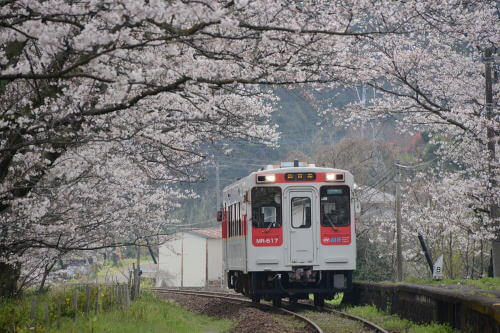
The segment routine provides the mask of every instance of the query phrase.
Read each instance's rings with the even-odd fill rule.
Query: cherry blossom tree
[[[498,48],[500,32],[497,3],[490,1],[416,1],[394,2],[400,17],[404,15],[405,19],[400,21],[403,34],[382,34],[375,36],[366,43],[356,44],[353,49],[355,62],[351,69],[343,72],[344,80],[354,86],[362,84],[376,89],[377,97],[367,102],[353,103],[348,109],[348,120],[365,122],[382,117],[391,118],[397,121],[402,131],[429,131],[433,137],[430,142],[440,146],[436,154],[441,158],[431,172],[427,166],[427,185],[433,204],[426,209],[409,209],[407,218],[414,227],[417,220],[422,228],[435,232],[434,225],[443,225],[443,237],[448,231],[466,228],[478,239],[500,239],[500,229],[498,215],[498,144],[499,122],[493,111],[497,104],[491,105],[486,99],[489,89],[493,94],[493,99],[498,100],[499,92],[497,82],[492,87],[487,84],[489,74],[483,61],[485,55]],[[387,16],[375,12],[372,21],[377,27],[385,26]],[[500,270],[500,252],[494,261]],[[454,163],[455,169],[443,167],[448,163]],[[415,237],[415,228],[409,228],[410,236]],[[417,163],[420,170],[426,166]]]
[[[178,181],[196,178],[191,168],[204,159],[202,146],[227,137],[270,143],[277,139],[275,129],[266,124],[272,109],[271,98],[261,86],[272,84],[336,84],[336,73],[351,65],[350,46],[375,34],[399,32],[399,23],[382,29],[362,25],[372,14],[372,1],[350,1],[339,3],[324,1],[185,1],[135,0],[81,1],[51,0],[42,2],[30,0],[7,0],[0,3],[0,90],[2,97],[0,105],[0,210],[1,216],[0,257],[10,263],[30,249],[49,248],[54,251],[109,246],[113,231],[118,236],[132,221],[127,212],[144,221],[147,208],[154,204],[161,206],[171,189],[162,194],[157,189],[145,189],[146,179]],[[83,246],[76,233],[94,221],[100,221]],[[90,203],[103,208],[92,211]],[[389,1],[375,7],[388,7]],[[131,209],[124,209],[128,200]],[[129,180],[140,174],[137,180]]]
[[[458,139],[454,145],[443,144],[441,153],[451,159],[456,153],[467,170],[461,177],[479,177],[478,184],[493,184],[498,168],[491,148],[497,123],[484,112],[482,68],[479,56],[484,48],[497,45],[499,36],[494,3],[487,1],[389,1],[353,0],[338,2],[326,1],[233,1],[87,0],[75,2],[64,0],[7,0],[0,3],[0,234],[0,261],[10,263],[32,250],[47,248],[54,252],[111,245],[130,225],[140,232],[138,238],[158,233],[154,226],[161,215],[158,208],[180,195],[175,189],[175,181],[193,181],[199,177],[193,167],[204,160],[203,146],[225,138],[239,138],[272,144],[277,138],[276,129],[267,124],[274,100],[262,86],[300,84],[334,87],[341,84],[368,84],[382,92],[381,97],[362,107],[351,105],[352,118],[370,119],[367,110],[376,115],[399,114],[401,123],[446,132],[447,136]],[[496,202],[496,186],[478,190],[481,199],[469,208],[484,212],[484,223],[492,235],[498,226],[487,216],[490,210],[481,203]],[[82,230],[92,230],[86,237],[81,237]]]
[[[477,177],[464,182],[463,177],[460,173],[447,177],[431,176],[426,173],[420,173],[406,185],[404,189],[405,196],[403,210],[408,219],[404,225],[406,242],[405,257],[417,267],[424,268],[420,270],[427,272],[421,251],[418,247],[411,246],[412,238],[414,243],[418,233],[425,235],[427,244],[432,250],[436,257],[443,254],[445,258],[444,272],[448,278],[465,277],[480,277],[485,273],[488,263],[485,258],[488,241],[491,237],[491,231],[484,223],[484,213],[479,210],[470,209],[478,206],[478,199],[469,195],[461,196],[461,202],[450,195],[452,191],[457,195],[464,190],[464,186],[471,191],[476,191],[479,196],[484,185],[478,183]],[[482,204],[488,206],[487,201]],[[416,270],[412,271],[417,274]]]

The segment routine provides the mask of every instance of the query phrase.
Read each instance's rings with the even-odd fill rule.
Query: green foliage
[[[111,260],[105,260],[103,264],[99,268],[96,274],[96,278],[110,278],[114,276],[123,274],[128,275],[128,269],[132,270],[132,266],[136,263],[136,258],[126,258],[118,261],[118,265],[114,265]],[[141,256],[141,263],[143,264],[153,262],[148,252],[147,256]]]
[[[385,329],[390,331],[399,332],[405,332],[418,333],[422,332],[443,333],[452,333],[453,331],[449,326],[435,323],[424,325],[420,325],[405,319],[402,319],[395,315],[390,315],[378,310],[375,306],[371,305],[372,306],[359,306],[343,309],[348,313],[357,316],[375,323]]]
[[[22,297],[15,299],[0,299],[0,332],[22,332],[28,330],[33,327],[36,332],[44,332],[49,328],[54,326],[59,318],[69,318],[78,317],[84,315],[88,303],[90,314],[94,311],[97,300],[99,311],[107,311],[118,308],[120,304],[117,294],[116,286],[99,286],[99,290],[96,285],[90,288],[90,297],[87,304],[87,297],[86,286],[74,286],[70,288],[56,288],[44,294],[28,294]],[[47,321],[45,317],[43,303],[47,303],[48,315]],[[73,303],[75,291],[77,296],[77,305],[76,312]],[[34,319],[32,319],[31,312],[33,308],[33,304],[36,304],[34,315]]]
[[[500,278],[488,277],[477,279],[447,279],[438,281],[421,279],[414,277],[409,277],[403,282],[407,283],[422,284],[438,286],[453,286],[453,285],[458,287],[467,286],[483,290],[500,290]]]
[[[390,259],[386,256],[380,256],[379,253],[380,250],[376,248],[376,243],[370,243],[365,234],[365,237],[357,237],[357,268],[354,272],[353,277],[354,280],[377,281],[391,280],[393,271]]]
[[[449,333],[454,331],[448,326],[440,324],[434,323],[430,323],[432,324],[424,325],[416,325],[411,327],[408,331],[410,333]]]
[[[111,333],[115,332],[119,333],[134,332],[187,332],[191,333],[200,332],[225,332],[231,329],[233,325],[232,321],[215,319],[210,317],[192,314],[178,305],[173,303],[158,299],[153,295],[149,293],[144,293],[140,300],[132,303],[129,309],[102,313],[88,317],[80,317],[74,322],[69,319],[64,320],[61,324],[59,329],[52,330],[52,332],[107,332]]]
[[[193,315],[175,304],[158,299],[150,292],[144,292],[139,300],[131,303],[129,309],[124,309],[114,297],[112,310],[110,311],[111,298],[110,297],[111,289],[100,286],[99,291],[99,313],[94,312],[97,288],[92,289],[89,315],[85,315],[86,287],[81,287],[53,290],[46,294],[37,296],[37,310],[35,316],[35,320],[31,320],[32,303],[34,295],[29,295],[16,299],[1,299],[0,304],[0,332],[130,332],[162,332],[166,331],[185,332],[225,332],[233,326],[232,322],[225,320],[219,320],[204,316]],[[73,299],[74,289],[78,294],[78,308],[75,319],[75,312],[73,306]],[[48,321],[44,317],[43,303],[48,303]],[[61,303],[59,316],[58,304],[59,299]]]

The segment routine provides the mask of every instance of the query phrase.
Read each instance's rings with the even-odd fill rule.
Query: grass
[[[33,297],[29,295],[18,299],[0,299],[0,333],[9,332],[23,333],[28,332],[42,333],[49,332],[104,332],[108,333],[117,332],[185,332],[193,333],[198,332],[226,332],[234,326],[233,322],[190,313],[178,305],[155,297],[151,292],[144,291],[140,299],[131,303],[130,307],[122,310],[116,302],[113,306],[113,310],[109,312],[109,295],[105,289],[101,289],[99,301],[101,309],[107,309],[107,311],[102,310],[96,314],[92,310],[88,316],[83,313],[85,290],[79,290],[78,312],[74,321],[75,312],[72,305],[73,289],[53,290],[46,294],[37,296],[38,304],[48,303],[48,320],[44,320],[44,309],[39,305],[34,322],[31,318],[31,304]],[[60,320],[57,315],[57,299],[62,300]]]
[[[306,326],[305,322],[299,320],[294,317],[290,319],[290,316],[286,315],[281,315],[276,314],[272,317],[276,320],[276,322],[288,330],[299,331],[305,331]]]
[[[342,317],[324,313],[313,311],[307,311],[300,314],[302,314],[312,320],[319,326],[320,326],[325,333],[334,333],[363,332],[371,332],[365,329],[362,323],[348,319]]]
[[[113,265],[112,260],[106,260],[102,266],[97,273],[97,279],[107,278],[111,278],[116,275],[120,275],[125,274],[124,277],[128,276],[128,270],[132,265],[136,263],[136,259],[132,258],[127,258],[119,261],[117,265]],[[147,257],[144,257],[140,259],[142,264],[147,263],[152,263],[151,259]]]
[[[172,302],[161,300],[150,294],[146,294],[139,300],[132,303],[129,309],[122,311],[116,311],[104,313],[88,317],[80,317],[74,322],[70,319],[63,320],[59,329],[50,330],[53,332],[104,332],[108,333],[157,332],[184,332],[188,333],[205,332],[226,332],[234,326],[234,322],[194,314],[184,309],[180,306]]]
[[[362,318],[377,324],[383,328],[392,332],[423,333],[452,333],[453,331],[449,326],[435,323],[424,325],[426,324],[418,324],[394,315],[387,314],[379,310],[375,306],[358,306],[345,308],[344,311],[348,313]]]
[[[500,290],[500,278],[486,277],[485,278],[475,279],[446,279],[438,281],[432,280],[427,280],[415,278],[409,278],[402,283],[409,283],[430,285],[437,286],[444,286],[442,285],[451,286],[467,286],[483,290]]]
[[[374,305],[368,306],[344,307],[341,305],[343,294],[339,293],[333,300],[327,300],[326,303],[339,310],[354,315],[372,322],[387,330],[392,332],[411,333],[451,333],[454,331],[447,325],[433,323],[431,324],[418,324],[409,320],[403,319],[396,315],[391,315],[379,310]],[[312,319],[323,329],[325,333],[332,332],[338,332],[342,333],[353,332],[369,332],[362,323],[345,318],[331,315],[326,316],[317,312],[309,311],[303,314]]]
[[[77,313],[83,313],[86,302],[86,288],[82,286],[75,286],[71,288],[55,288],[48,292],[41,294],[27,293],[23,297],[12,299],[0,299],[0,332],[23,332],[31,327],[40,326],[49,326],[56,321],[57,317],[67,317],[71,318]],[[111,291],[108,287],[102,287],[99,291],[99,308],[109,309],[112,302],[112,306],[116,308],[118,305],[118,301],[115,296],[111,301],[110,295]],[[94,308],[97,296],[97,288],[90,288],[89,309]],[[77,307],[76,312],[73,304],[73,300],[76,289],[77,299]],[[47,309],[47,318],[45,318],[45,312],[44,307],[46,303]],[[42,328],[35,330],[41,332],[46,332]],[[35,310],[33,314],[30,311]]]

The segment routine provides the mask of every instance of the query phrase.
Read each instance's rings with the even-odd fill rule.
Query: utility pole
[[[400,192],[401,176],[401,169],[396,165],[398,169],[398,174],[396,184],[396,201],[395,205],[396,213],[396,245],[397,277],[397,281],[402,281],[403,272],[402,261],[402,257],[401,234],[401,196]]]
[[[485,66],[485,94],[486,116],[488,123],[487,127],[488,151],[488,187],[490,198],[490,217],[495,227],[499,222],[499,217],[498,206],[493,194],[497,192],[496,168],[496,132],[493,123],[496,119],[493,105],[493,84],[492,65],[494,62],[493,54],[494,48],[490,47],[483,50],[483,58]],[[500,277],[500,233],[497,232],[496,236],[492,241],[492,253],[493,275],[495,277]]]

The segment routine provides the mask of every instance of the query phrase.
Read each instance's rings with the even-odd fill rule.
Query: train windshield
[[[251,194],[252,208],[252,223],[254,227],[263,228],[275,228],[281,226],[281,189],[278,187],[254,187]]]
[[[320,190],[320,210],[321,226],[328,226],[337,227],[350,225],[350,192],[348,186],[323,186]]]

